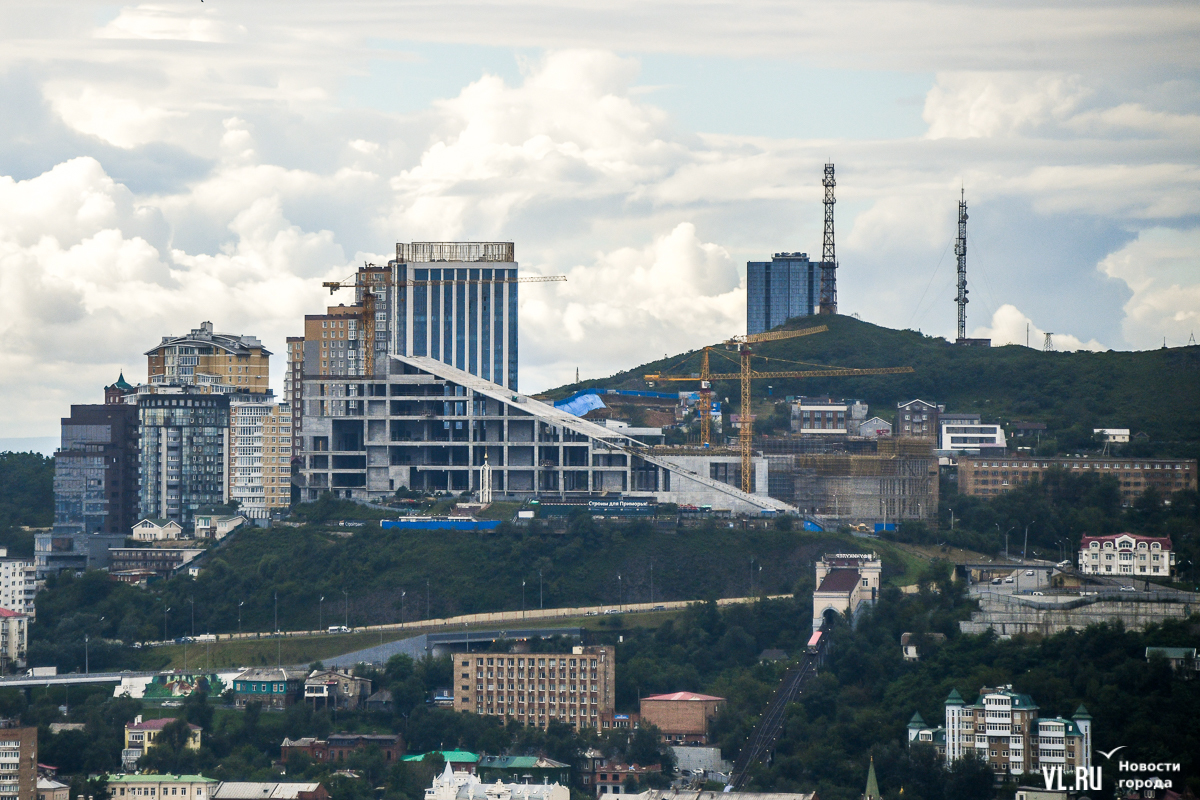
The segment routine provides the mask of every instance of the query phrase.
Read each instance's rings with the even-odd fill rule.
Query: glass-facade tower
[[[794,317],[814,315],[819,301],[821,269],[819,263],[810,261],[806,253],[775,253],[770,262],[747,262],[747,335],[765,332]]]

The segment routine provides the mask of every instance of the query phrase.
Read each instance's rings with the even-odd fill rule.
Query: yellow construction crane
[[[703,351],[701,376],[674,376],[658,374],[643,376],[648,381],[670,381],[701,380],[703,394],[714,380],[739,380],[741,385],[741,421],[739,435],[742,491],[751,493],[751,449],[753,430],[753,416],[751,412],[751,380],[765,378],[795,378],[855,376],[912,373],[913,367],[873,368],[864,369],[848,368],[828,368],[798,371],[755,371],[751,369],[752,344],[797,337],[827,331],[827,325],[797,330],[769,332],[735,337],[726,343],[727,347],[737,349],[740,361],[740,370],[736,373],[711,373],[708,363],[708,347]],[[707,404],[702,411],[702,442],[706,447],[709,443],[705,422],[711,406]]]
[[[366,343],[363,349],[364,372],[368,375],[374,374],[374,357],[375,301],[376,295],[366,279],[370,269],[380,270],[374,263],[364,262],[364,267],[352,276],[341,281],[324,281],[321,286],[329,289],[331,295],[341,288],[357,288],[361,290],[362,315],[362,337]],[[424,280],[397,280],[394,285],[432,285],[478,283],[534,283],[567,281],[565,275],[509,278]],[[381,269],[382,279],[378,284],[384,286],[393,285],[390,272]]]

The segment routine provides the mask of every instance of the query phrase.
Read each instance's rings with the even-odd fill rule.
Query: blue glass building
[[[806,253],[775,253],[770,262],[747,262],[747,335],[767,331],[794,317],[814,315],[819,306],[821,269],[819,263],[810,261]]]

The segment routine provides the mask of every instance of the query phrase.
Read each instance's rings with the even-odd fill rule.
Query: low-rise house
[[[209,513],[199,512],[194,516],[194,538],[207,538],[220,540],[247,522],[246,517],[240,514]]]
[[[1200,673],[1200,662],[1196,659],[1197,648],[1175,647],[1147,647],[1145,651],[1145,660],[1150,661],[1152,657],[1159,656],[1165,658],[1175,672],[1182,672],[1185,676]]]
[[[144,750],[153,745],[165,726],[178,721],[174,718],[164,718],[145,720],[139,715],[131,722],[125,725],[125,748],[130,749],[139,749]],[[187,723],[189,733],[186,748],[199,751],[201,745],[202,729],[193,723]]]
[[[131,529],[131,538],[136,541],[143,542],[151,542],[169,540],[177,540],[183,537],[183,527],[177,522],[169,519],[148,517],[140,519]]]
[[[357,677],[349,673],[335,670],[316,670],[305,680],[304,693],[305,702],[311,704],[314,709],[323,708],[333,708],[347,710],[357,710],[366,700],[371,692],[371,681],[365,678]]]
[[[945,634],[939,633],[926,633],[920,636],[908,632],[904,632],[901,637],[902,654],[906,661],[914,661],[919,660],[920,656],[918,639],[923,638],[926,645],[938,645],[943,644],[946,638]]]
[[[212,796],[213,800],[329,800],[329,792],[320,782],[222,782],[214,790]]]
[[[405,747],[402,737],[397,734],[363,734],[341,733],[329,735],[324,741],[310,736],[292,740],[285,738],[281,746],[281,761],[286,764],[294,754],[303,754],[315,761],[328,763],[342,761],[350,754],[373,746],[379,749],[386,763],[399,760],[404,756]]]
[[[69,786],[49,778],[39,777],[37,780],[37,800],[69,800]]]
[[[477,765],[477,774],[483,783],[490,784],[498,781],[502,783],[536,783],[540,784],[553,783],[568,784],[570,775],[570,765],[540,756],[482,756]]]
[[[452,768],[455,773],[461,772],[474,775],[479,761],[479,755],[470,752],[459,750],[439,751],[439,755],[442,757],[448,768]],[[402,760],[406,762],[422,762],[428,754],[405,755]]]
[[[1101,428],[1099,429],[1093,429],[1093,434],[1102,442],[1106,444],[1115,443],[1128,443],[1130,440],[1130,429]]]
[[[136,797],[161,799],[170,797],[179,800],[209,800],[218,781],[197,775],[122,774],[108,777],[108,796],[113,800]]]
[[[641,766],[637,764],[626,764],[618,762],[604,760],[590,776],[590,783],[598,797],[607,794],[635,794],[641,791],[640,787],[634,792],[627,791],[624,784],[628,778],[633,778],[640,784],[646,775],[652,773],[661,774],[661,765],[656,765]]]
[[[858,428],[857,435],[873,439],[891,437],[893,432],[893,428],[892,423],[878,416],[874,416],[862,422]]]
[[[394,707],[394,702],[392,693],[386,689],[382,689],[370,695],[366,700],[365,704],[367,712],[372,712],[391,713]]]
[[[243,707],[252,702],[260,702],[265,708],[280,709],[288,707],[302,700],[304,680],[307,676],[305,671],[281,668],[253,668],[244,671],[235,678],[233,687],[236,707]]]

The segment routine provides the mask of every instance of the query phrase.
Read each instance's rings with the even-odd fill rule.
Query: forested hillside
[[[793,319],[781,327],[789,330],[827,324],[828,332],[755,345],[755,370],[812,370],[814,364],[844,367],[913,366],[914,374],[833,378],[779,379],[755,382],[755,403],[766,403],[769,382],[773,401],[788,395],[851,397],[866,400],[874,412],[891,420],[897,403],[917,398],[946,405],[949,411],[979,413],[985,420],[1006,423],[1014,420],[1046,423],[1051,441],[1042,441],[1052,449],[1071,450],[1093,447],[1093,428],[1118,427],[1146,433],[1150,440],[1140,446],[1161,454],[1196,455],[1200,450],[1200,406],[1193,401],[1200,393],[1200,346],[1133,352],[1047,352],[1016,345],[987,348],[961,347],[911,330],[897,331],[844,316]],[[546,394],[557,398],[586,387],[647,389],[643,375],[659,373],[686,374],[700,372],[700,352],[696,351],[650,362],[606,378],[563,387]],[[712,372],[737,373],[736,355],[719,347],[712,355]],[[716,395],[738,403],[738,386],[732,380],[714,383]],[[654,387],[657,391],[696,390],[698,383],[669,383]]]
[[[2,452],[0,456],[0,546],[7,547],[9,556],[33,557],[33,535],[21,530],[21,526],[44,527],[52,525],[54,510],[53,485],[53,459],[37,453]]]

